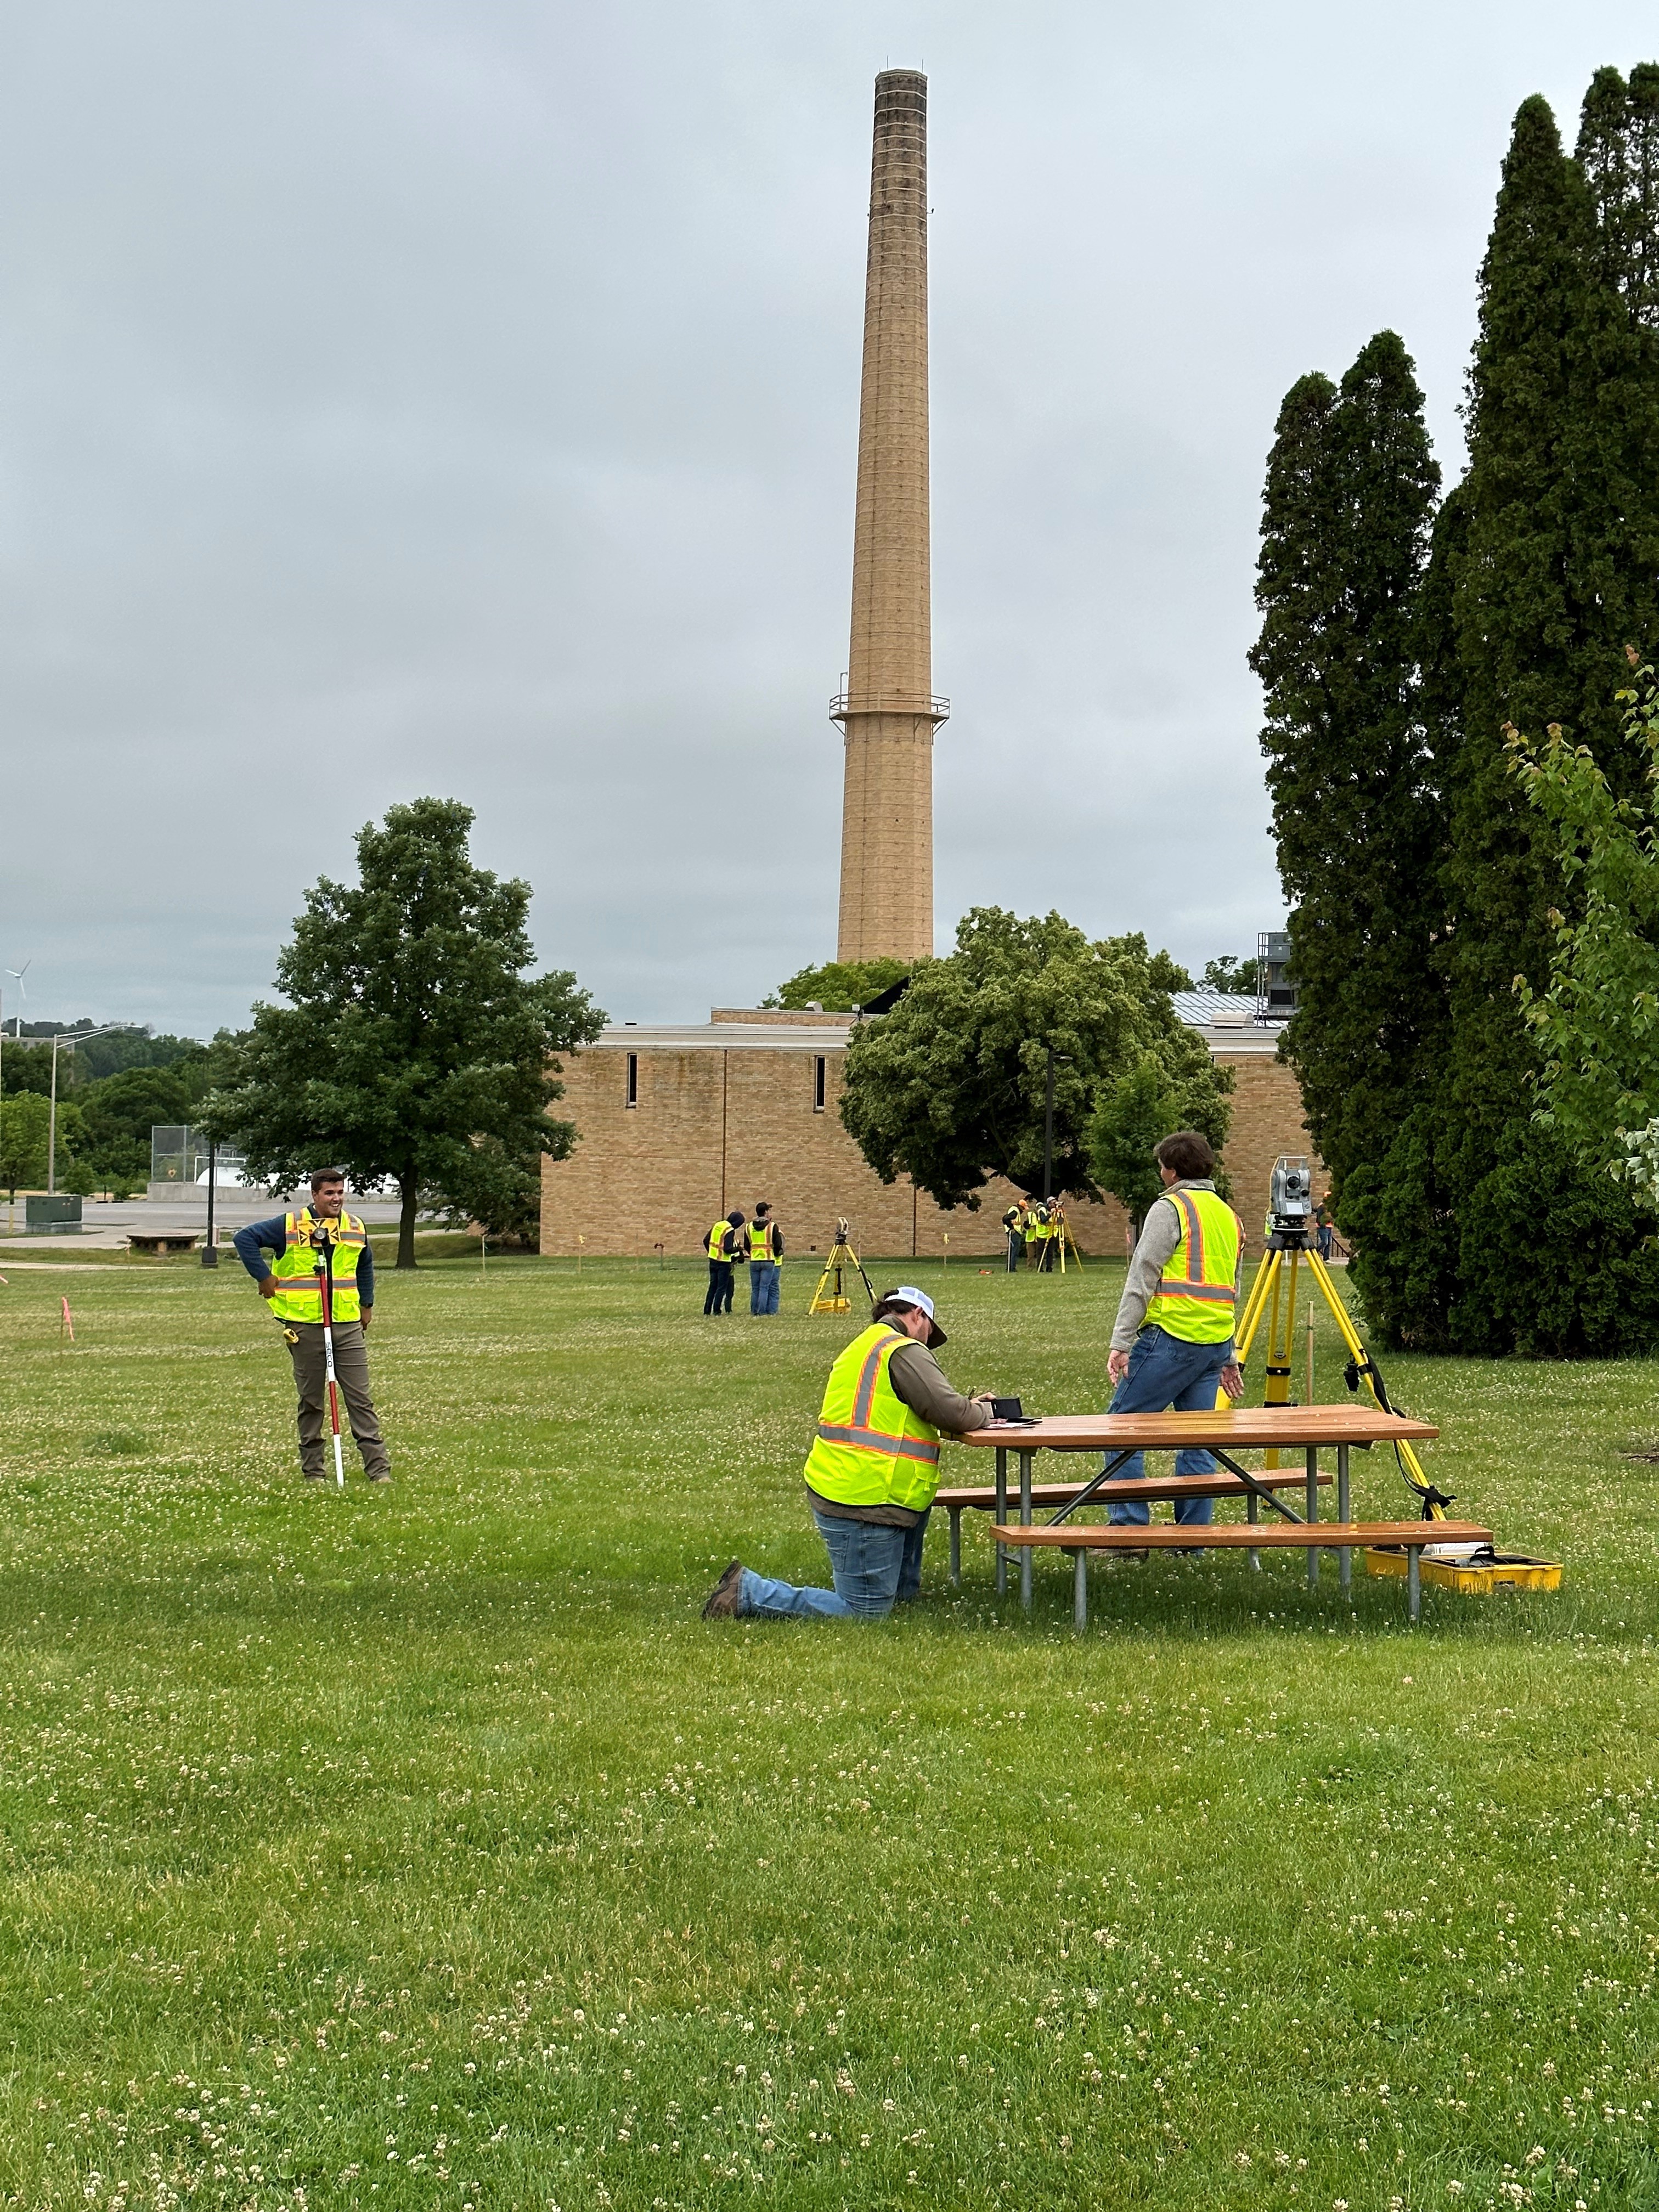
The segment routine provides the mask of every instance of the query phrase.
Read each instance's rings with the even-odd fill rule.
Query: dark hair
[[[313,1194],[325,1183],[337,1182],[343,1183],[347,1181],[346,1171],[341,1167],[326,1167],[313,1170],[309,1179],[310,1188]]]
[[[770,1211],[769,1201],[757,1201],[754,1209],[756,1217],[766,1214]]]
[[[1216,1158],[1209,1141],[1199,1132],[1186,1129],[1164,1137],[1155,1148],[1154,1157],[1161,1165],[1172,1170],[1179,1180],[1208,1179],[1213,1174]]]
[[[733,1208],[726,1217],[727,1224],[734,1228],[742,1225],[744,1218],[740,1208]]]

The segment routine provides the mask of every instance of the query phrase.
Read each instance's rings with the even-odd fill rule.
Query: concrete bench
[[[130,1249],[152,1255],[191,1252],[202,1232],[173,1230],[170,1231],[134,1231],[128,1233],[126,1241]]]
[[[1255,1525],[1223,1524],[1202,1529],[1161,1525],[1154,1527],[996,1524],[993,1533],[1000,1544],[1030,1553],[1040,1548],[1071,1552],[1074,1563],[1074,1625],[1081,1630],[1087,1623],[1087,1562],[1090,1553],[1242,1549],[1302,1549],[1315,1565],[1320,1550],[1388,1547],[1407,1551],[1408,1613],[1414,1623],[1420,1616],[1420,1553],[1425,1546],[1445,1544],[1490,1544],[1492,1532],[1477,1525],[1446,1521],[1389,1522],[1265,1522]]]
[[[1166,1477],[1107,1481],[1091,1491],[1091,1502],[1178,1503],[1184,1498],[1245,1498],[1251,1523],[1255,1522],[1261,1504],[1257,1494],[1235,1475],[1219,1473],[1209,1476]],[[964,1511],[997,1512],[1000,1499],[995,1486],[940,1488],[933,1503],[950,1516],[950,1569],[952,1583],[961,1584],[961,1522]],[[1066,1505],[1081,1494],[1085,1484],[1080,1481],[1031,1484],[1028,1498],[1031,1507]],[[1307,1484],[1304,1471],[1264,1470],[1255,1480],[1264,1489],[1306,1491]],[[1317,1487],[1329,1488],[1333,1477],[1322,1472],[1317,1477]]]

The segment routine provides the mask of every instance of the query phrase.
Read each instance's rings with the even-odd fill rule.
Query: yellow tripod
[[[1380,1411],[1392,1413],[1382,1377],[1365,1347],[1320,1255],[1309,1246],[1307,1229],[1283,1217],[1270,1217],[1268,1248],[1264,1253],[1247,1299],[1236,1336],[1237,1358],[1243,1368],[1265,1315],[1268,1320],[1264,1406],[1289,1404],[1291,1371],[1291,1340],[1294,1320],[1298,1266],[1304,1261],[1350,1353],[1345,1376],[1350,1390],[1357,1390],[1362,1379]],[[1443,1520],[1448,1500],[1431,1483],[1411,1443],[1402,1441],[1394,1446],[1403,1477],[1422,1501],[1424,1519]],[[1278,1454],[1267,1452],[1266,1464],[1277,1466]],[[1222,1392],[1216,1400],[1218,1408],[1229,1402]]]
[[[844,1286],[847,1275],[856,1273],[873,1307],[875,1296],[872,1284],[849,1241],[849,1224],[844,1217],[837,1218],[835,1237],[808,1310],[810,1314],[830,1313],[845,1314],[852,1309]]]

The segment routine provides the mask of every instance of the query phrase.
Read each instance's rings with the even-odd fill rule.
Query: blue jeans
[[[776,1315],[780,1310],[781,1267],[777,1261],[754,1261],[750,1266],[750,1316]]]
[[[1154,1324],[1142,1328],[1130,1352],[1127,1371],[1116,1387],[1109,1409],[1113,1413],[1209,1411],[1216,1405],[1221,1369],[1234,1358],[1231,1340],[1219,1344],[1194,1344],[1172,1337]],[[1215,1461],[1206,1450],[1188,1449],[1176,1453],[1174,1469],[1177,1475],[1206,1475],[1215,1472]],[[1209,1525],[1213,1516],[1212,1499],[1183,1499],[1176,1504],[1176,1522],[1188,1525]],[[1151,1517],[1148,1505],[1138,1503],[1113,1503],[1108,1518],[1115,1525],[1146,1525]],[[1137,1453],[1117,1469],[1115,1479],[1139,1480],[1145,1477],[1144,1455]]]
[[[882,1619],[898,1603],[912,1602],[919,1595],[927,1513],[911,1529],[879,1526],[823,1514],[814,1509],[813,1518],[830,1554],[834,1589],[800,1588],[744,1570],[741,1582],[739,1613],[778,1618],[803,1617]]]

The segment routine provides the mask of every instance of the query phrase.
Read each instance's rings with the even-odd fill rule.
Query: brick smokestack
[[[838,958],[915,957],[933,952],[932,753],[934,731],[949,706],[932,696],[927,319],[927,79],[917,71],[891,70],[876,79],[849,658],[846,687],[831,710],[845,732],[845,763]]]

